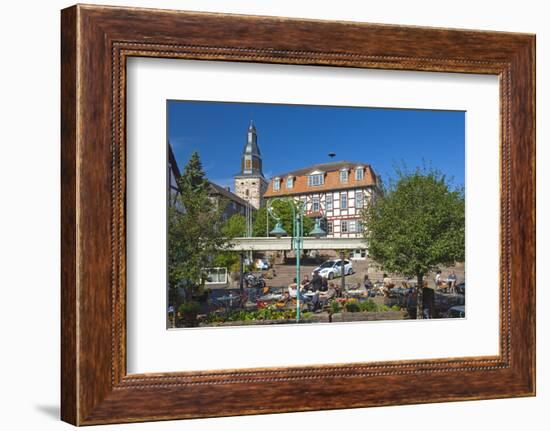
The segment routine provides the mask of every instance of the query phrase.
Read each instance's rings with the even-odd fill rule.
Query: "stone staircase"
[[[296,276],[296,266],[295,259],[287,259],[287,262],[283,264],[278,264],[274,265],[276,276],[270,279],[266,278],[267,285],[271,287],[286,287],[291,284]],[[311,279],[313,270],[319,265],[317,264],[306,260],[305,262],[300,264],[300,276],[302,281],[306,275]]]

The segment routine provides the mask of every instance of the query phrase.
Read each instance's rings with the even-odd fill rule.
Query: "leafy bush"
[[[242,321],[265,320],[271,320],[294,319],[296,315],[295,309],[279,310],[273,305],[269,305],[265,307],[257,310],[250,311],[242,310],[231,311],[227,314],[211,313],[204,317],[204,322],[207,323],[235,322]]]
[[[351,312],[357,312],[361,311],[360,307],[358,302],[352,301],[354,302],[346,302],[345,307],[346,311]]]
[[[364,301],[359,303],[360,310],[366,312],[374,312],[378,311],[378,307],[376,303],[370,299],[366,301]]]
[[[330,304],[330,312],[333,314],[340,312],[340,304],[336,301],[332,301]]]
[[[193,301],[189,301],[180,305],[178,309],[179,313],[180,313],[185,316],[190,316],[195,315],[198,313],[199,309],[199,305],[197,302]]]

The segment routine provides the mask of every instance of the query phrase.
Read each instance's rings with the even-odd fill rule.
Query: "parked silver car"
[[[328,260],[324,262],[313,270],[312,275],[318,270],[320,276],[328,279],[332,279],[342,275],[342,260],[339,259],[335,260]],[[352,264],[350,260],[344,260],[344,273],[347,275],[352,275],[354,272]]]

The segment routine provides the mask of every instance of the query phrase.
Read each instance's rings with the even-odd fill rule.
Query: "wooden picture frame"
[[[62,149],[62,235],[61,416],[64,421],[79,425],[284,412],[526,396],[535,395],[535,35],[521,34],[233,15],[77,5],[62,11],[61,43],[62,51]],[[500,355],[492,357],[468,357],[319,366],[127,375],[126,369],[125,196],[125,64],[129,56],[309,65],[324,65],[359,68],[470,73],[499,75],[500,81],[501,192],[500,201]]]

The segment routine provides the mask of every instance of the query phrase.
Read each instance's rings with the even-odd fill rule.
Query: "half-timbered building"
[[[316,165],[277,175],[272,178],[264,195],[265,199],[281,196],[290,196],[304,203],[307,216],[322,219],[328,237],[339,238],[344,237],[353,238],[363,236],[363,227],[361,221],[362,210],[380,193],[379,179],[370,164],[346,161],[334,162]]]

